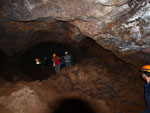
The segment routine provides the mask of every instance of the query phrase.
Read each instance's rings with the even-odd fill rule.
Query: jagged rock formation
[[[95,113],[115,113],[119,112],[132,113],[136,113],[141,112],[145,108],[143,88],[144,84],[142,80],[137,76],[133,76],[134,73],[128,65],[121,63],[115,67],[111,68],[104,64],[102,64],[102,60],[91,58],[90,59],[86,59],[81,63],[80,63],[75,66],[68,69],[63,69],[60,74],[53,76],[46,80],[41,81],[28,82],[30,83],[21,81],[17,83],[8,83],[1,81],[0,84],[0,111],[4,113],[52,113],[56,107],[58,102],[59,104],[62,99],[69,98],[80,98],[86,100],[91,106],[95,111]]]
[[[144,84],[139,75],[139,67],[144,64],[150,63],[150,32],[149,34],[150,26],[150,1],[148,0],[21,0],[0,0],[0,55],[1,59],[0,66],[2,71],[5,68],[5,70],[10,69],[6,74],[7,74],[9,78],[15,78],[11,81],[20,81],[16,84],[12,83],[5,83],[5,81],[1,80],[0,84],[0,110],[4,113],[31,113],[31,109],[37,113],[52,112],[54,106],[49,103],[54,103],[53,99],[57,99],[56,95],[63,96],[78,96],[87,100],[93,105],[97,107],[98,113],[118,113],[125,112],[136,113],[143,110],[145,108],[143,88]],[[21,65],[15,65],[16,62],[25,51],[43,42],[47,42],[49,41],[60,44],[66,44],[74,46],[83,41],[87,36],[96,41],[100,46],[92,46],[96,43],[93,40],[92,44],[85,41],[87,43],[88,47],[87,53],[91,59],[86,59],[84,60],[74,67],[62,70],[61,74],[52,76],[47,80],[31,82],[31,83],[23,82],[19,80],[30,80],[31,76],[16,69],[21,69]],[[22,63],[26,72],[28,69],[32,70],[32,64],[25,65],[26,60]],[[43,76],[50,73],[49,68],[45,68],[46,72],[41,74]],[[98,49],[99,47],[111,51],[111,54]],[[53,92],[50,87],[56,88],[58,92]],[[84,46],[81,51],[84,58]],[[20,75],[25,78],[16,78]],[[132,66],[125,63],[129,63],[133,64]],[[6,56],[14,56],[6,58]],[[9,65],[9,68],[4,67]],[[3,74],[1,70],[0,72],[0,74]],[[37,75],[38,71],[34,74]],[[5,66],[3,65],[5,61]]]
[[[29,47],[43,41],[51,40],[60,42],[68,37],[74,40],[79,41],[84,35],[96,40],[98,44],[99,44],[106,49],[110,50],[122,59],[128,62],[134,64],[138,64],[135,62],[145,63],[149,63],[148,59],[149,59],[149,25],[150,24],[149,17],[150,17],[149,10],[149,0],[121,0],[123,1],[115,0],[84,0],[80,1],[78,0],[74,1],[66,0],[61,1],[49,0],[24,0],[20,2],[19,0],[7,1],[9,0],[0,0],[0,30],[1,28],[0,35],[0,49],[4,51],[9,55],[13,55],[28,48]],[[51,34],[59,34],[59,36],[55,38],[52,38]],[[63,21],[56,24],[51,24],[55,20]],[[42,34],[47,33],[46,39]],[[133,56],[138,56],[133,61]],[[73,24],[68,27],[68,23]],[[36,37],[37,35],[41,35],[38,38]],[[65,23],[67,23],[67,29]],[[144,62],[140,62],[142,59]],[[59,31],[56,33],[57,29]],[[64,34],[64,36],[61,35]]]
[[[52,112],[54,106],[48,104],[54,102],[53,98],[59,94],[59,92],[71,95],[79,96],[90,101],[94,106],[95,104],[98,113],[118,113],[125,112],[136,113],[143,110],[145,107],[143,89],[144,82],[139,78],[139,67],[144,64],[150,63],[150,32],[149,34],[150,26],[150,0],[20,0],[0,0],[0,55],[1,60],[0,65],[2,71],[5,67],[5,70],[10,69],[6,74],[7,74],[9,78],[16,78],[11,81],[19,81],[23,79],[15,77],[20,75],[26,79],[23,80],[30,80],[30,75],[26,76],[26,74],[15,70],[20,69],[15,64],[19,57],[27,50],[32,47],[41,43],[50,41],[55,43],[62,44],[74,45],[78,44],[88,37],[92,39],[92,44],[86,43],[90,46],[87,53],[92,59],[87,59],[74,67],[67,70],[64,69],[59,76],[55,75],[44,81],[38,81],[30,83],[24,82],[18,82],[17,84],[11,83],[6,83],[0,79],[0,110],[4,113],[31,113],[30,109],[37,113]],[[100,50],[97,46],[93,46],[93,40],[103,48],[112,52],[111,54]],[[52,86],[58,90],[57,94],[48,88]],[[22,63],[25,69],[31,68],[32,64],[27,68],[25,66],[24,62],[29,63],[25,61]],[[126,63],[133,63],[132,68],[128,65]],[[46,72],[47,76],[50,72],[48,68]],[[82,48],[83,56],[85,48]],[[6,54],[11,57],[6,58]],[[1,70],[0,74],[3,74]],[[103,108],[103,109],[97,109],[97,108]],[[99,59],[94,59],[95,57]],[[5,66],[3,65],[5,61]]]

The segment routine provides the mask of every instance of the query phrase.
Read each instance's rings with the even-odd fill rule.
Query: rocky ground
[[[88,103],[91,108],[96,113],[140,113],[145,108],[144,95],[144,83],[140,77],[139,73],[133,71],[133,67],[130,67],[124,64],[118,64],[113,67],[107,67],[97,59],[91,58],[93,59],[88,59],[84,60],[80,63],[68,69],[62,69],[58,75],[54,75],[45,80],[39,81],[38,80],[31,82],[22,81],[14,82],[7,82],[1,79],[0,86],[0,109],[1,113],[50,113],[55,112],[56,108],[65,100],[70,98],[83,100]]]

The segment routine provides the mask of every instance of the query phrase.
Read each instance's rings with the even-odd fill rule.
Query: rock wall
[[[0,32],[0,37],[1,35],[0,42],[0,49],[4,51],[7,55],[12,56],[16,54],[42,42],[49,41],[59,43],[65,43],[76,42],[80,42],[85,36],[82,35],[80,30],[73,25],[69,24],[70,23],[65,23],[53,21],[45,21],[35,22],[31,22],[25,23],[27,22],[20,22],[9,21],[1,23]]]
[[[106,49],[110,50],[114,53],[119,57],[125,60],[130,63],[137,64],[134,63],[143,60],[145,61],[145,57],[149,57],[149,42],[150,44],[149,37],[149,26],[150,22],[149,20],[150,16],[149,12],[150,8],[149,0],[121,0],[123,1],[115,0],[78,0],[74,1],[66,0],[58,0],[60,1],[52,0],[22,0],[24,1],[16,0],[11,1],[7,0],[0,0],[0,30],[1,28],[0,34],[1,38],[0,41],[1,45],[0,48],[5,51],[9,55],[13,55],[28,46],[30,42],[33,43],[33,38],[30,38],[29,34],[42,30],[53,29],[49,27],[47,21],[60,20],[74,25],[76,28],[72,30],[76,36],[81,33],[95,40],[99,44]],[[134,52],[135,55],[140,52],[141,56],[145,52],[147,54],[142,58],[138,57],[137,61],[131,62],[130,58]],[[48,40],[55,40],[52,38],[48,37]],[[42,39],[38,42],[47,40],[41,38]],[[129,57],[124,58],[124,55],[128,55]],[[2,45],[15,45],[13,46],[4,46]],[[38,21],[46,21],[42,23]],[[21,40],[23,43],[19,44]],[[60,39],[58,37],[58,42]]]
[[[72,67],[65,69],[61,70],[61,73],[48,78],[48,80],[30,82],[26,82],[20,81],[16,83],[7,83],[1,80],[0,85],[0,111],[3,113],[56,113],[52,111],[54,111],[57,106],[56,104],[61,102],[62,99],[66,99],[71,97],[74,98],[78,98],[86,100],[91,106],[96,113],[138,113],[143,111],[146,107],[144,99],[144,83],[139,76],[136,74],[134,69],[128,65],[123,63],[120,63],[112,68],[101,62],[106,62],[103,60],[90,58],[84,60],[80,63]],[[77,106],[72,106],[72,110],[73,109],[77,108],[78,104]],[[82,113],[88,113],[83,111],[82,111]],[[68,109],[70,107],[68,104]]]

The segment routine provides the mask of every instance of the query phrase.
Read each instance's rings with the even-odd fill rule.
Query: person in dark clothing
[[[145,86],[145,97],[147,108],[141,113],[150,113],[150,65],[144,65],[141,70],[142,74],[142,78],[146,81]]]
[[[61,60],[61,69],[66,67],[66,64],[62,55]]]
[[[41,68],[42,68],[46,67],[47,59],[45,56],[43,59],[42,57],[41,64]]]
[[[75,56],[71,56],[71,65],[74,66],[75,64]]]

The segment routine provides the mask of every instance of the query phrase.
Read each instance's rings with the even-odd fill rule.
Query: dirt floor
[[[76,64],[76,65],[69,68],[63,68],[60,73],[56,75],[54,71],[53,67],[47,67],[43,68],[37,67],[32,66],[24,69],[29,72],[23,73],[24,71],[20,70],[13,65],[15,64],[12,63],[3,68],[4,68],[2,74],[9,76],[10,74],[11,80],[3,79],[8,77],[1,76],[0,83],[0,109],[1,113],[65,113],[70,112],[71,107],[71,112],[75,111],[79,113],[83,111],[82,113],[86,113],[89,111],[88,113],[141,113],[145,109],[144,92],[144,81],[142,80],[138,71],[135,71],[134,67],[128,65],[124,63],[116,63],[116,65],[108,66],[103,62],[98,59],[93,57],[94,58],[89,58],[82,60],[82,62]],[[34,68],[34,71],[29,70]],[[78,105],[82,106],[84,107],[79,107]],[[7,60],[11,63],[12,61]],[[32,73],[34,75],[31,77]]]
[[[63,68],[59,74],[55,74],[54,68],[51,61],[52,57],[51,55],[55,50],[60,51],[61,47],[62,49],[60,54],[58,51],[58,55],[63,55],[65,50],[66,45],[60,45],[60,47],[53,43],[48,42],[43,44],[38,45],[26,51],[21,55],[9,57],[0,52],[0,113],[141,113],[146,107],[144,97],[144,82],[141,77],[139,70],[134,65],[128,64],[118,58],[111,52],[105,50],[94,42],[89,39],[84,41],[86,42],[81,42],[81,44],[75,44],[70,48],[70,52],[74,54],[71,55],[76,55],[76,64],[69,68]],[[47,56],[48,60],[48,64],[43,67],[36,65],[34,59],[37,55],[41,58]]]

